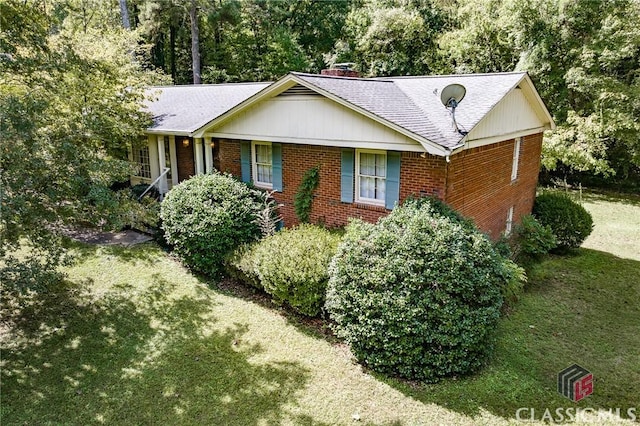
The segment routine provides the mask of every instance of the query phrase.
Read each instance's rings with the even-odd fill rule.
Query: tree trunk
[[[127,0],[119,0],[120,9],[123,28],[127,30],[131,30],[129,15],[127,4]]]
[[[193,80],[193,84],[201,84],[201,79],[200,70],[201,66],[200,62],[199,43],[199,33],[197,7],[197,0],[191,0],[191,6],[189,12],[191,24],[192,48],[192,58]]]
[[[176,28],[172,22],[170,25],[170,49],[169,53],[170,61],[170,71],[173,83],[173,84],[177,84],[176,56],[175,52],[176,48]]]

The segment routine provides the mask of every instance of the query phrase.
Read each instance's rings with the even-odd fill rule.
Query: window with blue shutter
[[[241,180],[244,182],[251,182],[251,146],[250,142],[246,141],[241,143],[240,157],[241,167]]]
[[[281,144],[277,143],[272,143],[271,147],[272,149],[272,189],[279,192],[283,192],[282,166],[282,153]]]
[[[354,149],[342,149],[341,154],[341,202],[351,203],[353,202],[354,188]]]
[[[401,152],[388,151],[387,154],[387,166],[386,185],[385,204],[385,208],[392,209],[399,200],[400,184],[400,166]]]

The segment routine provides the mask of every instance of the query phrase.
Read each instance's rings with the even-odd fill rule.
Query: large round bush
[[[194,176],[173,188],[162,203],[160,215],[166,240],[185,263],[195,270],[216,276],[220,273],[224,256],[234,248],[243,243],[257,239],[260,235],[257,217],[264,207],[263,198],[257,191],[238,181],[230,175],[216,173]]]
[[[285,303],[304,315],[315,316],[319,314],[325,302],[326,287],[329,278],[328,269],[330,262],[336,251],[340,238],[337,234],[317,226],[303,224],[295,228],[283,230],[259,242],[252,255],[256,266],[256,270],[261,284],[267,293],[273,296],[276,302]]]
[[[410,200],[374,225],[358,221],[351,222],[331,264],[326,306],[336,325],[337,334],[348,342],[358,360],[375,371],[407,378],[431,381],[444,376],[468,373],[478,368],[491,348],[492,336],[503,301],[501,289],[512,278],[513,268],[506,267],[511,264],[495,252],[487,238],[457,215],[443,211],[442,204],[421,200]]]
[[[591,215],[579,204],[574,201],[565,194],[559,193],[546,192],[536,197],[533,209],[533,216],[544,226],[549,226],[556,238],[559,251],[565,251],[569,249],[579,247],[582,243],[591,233],[593,228],[593,221]]]

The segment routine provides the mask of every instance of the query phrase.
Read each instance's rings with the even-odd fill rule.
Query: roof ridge
[[[269,85],[274,82],[268,81],[266,82],[228,82],[222,83],[200,84],[196,84],[174,85],[157,85],[147,86],[148,89],[159,88],[165,89],[168,88],[190,88],[211,87],[230,86],[251,85],[255,85],[262,84]]]
[[[433,128],[442,139],[446,139],[440,128],[434,124],[432,120],[429,119],[429,114],[419,105],[414,102],[413,98],[406,93],[399,85],[397,85],[395,81],[391,81],[394,85],[417,110],[422,112],[422,116],[425,121]]]
[[[293,71],[288,74],[305,77],[319,78],[334,79],[339,79],[353,81],[381,82],[392,83],[394,82],[390,80],[384,80],[381,78],[356,77],[340,76],[328,75],[309,73],[297,72],[293,72]]]
[[[393,76],[381,77],[379,78],[390,79],[389,81],[400,79],[432,79],[441,78],[462,77],[466,78],[467,77],[495,76],[512,75],[519,75],[528,74],[528,71],[511,71],[507,72],[500,72],[478,73],[462,73],[429,75],[413,76]],[[373,79],[378,79],[378,77],[374,77]]]

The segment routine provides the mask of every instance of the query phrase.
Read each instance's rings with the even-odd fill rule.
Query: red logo
[[[558,375],[558,392],[575,402],[579,401],[593,393],[593,376],[589,371],[578,365],[575,364],[561,371]]]

